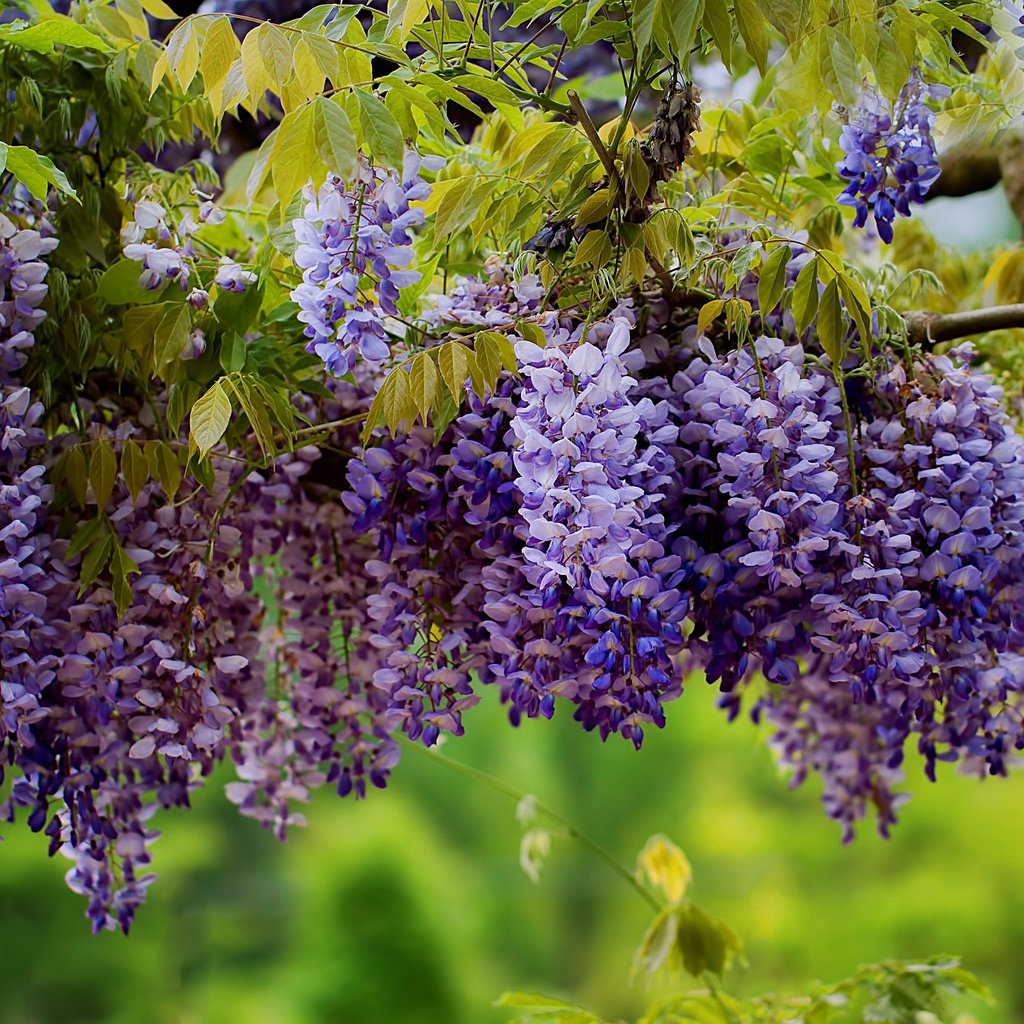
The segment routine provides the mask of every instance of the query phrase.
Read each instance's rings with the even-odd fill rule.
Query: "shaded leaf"
[[[94,442],[89,463],[89,481],[92,487],[93,495],[99,509],[104,509],[107,505],[112,494],[117,471],[117,458],[112,448],[104,442]]]

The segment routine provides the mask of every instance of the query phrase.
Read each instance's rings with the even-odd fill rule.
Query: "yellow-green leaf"
[[[426,352],[421,352],[414,359],[409,370],[409,390],[414,405],[426,424],[440,387],[440,377],[432,359]]]
[[[267,89],[272,87],[273,83],[264,63],[260,51],[258,30],[253,30],[246,35],[241,44],[241,57],[243,77],[253,106],[258,105]]]
[[[182,89],[187,90],[195,76],[199,66],[199,47],[194,28],[194,21],[187,19],[175,28],[167,40],[165,52],[168,67]]]
[[[721,299],[715,299],[704,304],[701,308],[698,315],[697,330],[698,335],[705,333],[713,322],[721,313],[725,305],[725,301]]]
[[[438,364],[441,375],[456,404],[461,404],[465,387],[465,382],[470,376],[469,358],[472,353],[461,342],[451,341],[441,346],[438,350]]]
[[[293,53],[293,58],[295,78],[299,85],[304,96],[309,97],[317,95],[323,91],[326,76],[309,41],[311,37],[302,36],[296,44]]]
[[[610,188],[602,188],[591,194],[583,204],[576,217],[575,226],[578,227],[603,220],[610,212],[612,200]]]
[[[314,131],[314,114],[312,105],[305,105],[287,114],[278,128],[279,138],[271,166],[272,178],[275,190],[282,204],[287,204],[311,177],[318,177],[320,164],[317,140]]]
[[[270,80],[270,88],[278,93],[291,74],[293,58],[292,51],[287,34],[274,24],[265,22],[253,30],[257,37],[257,49],[265,71]]]
[[[203,46],[200,59],[200,68],[202,73],[204,88],[216,114],[221,115],[224,111],[224,85],[229,71],[236,58],[240,53],[240,45],[227,17],[222,15],[214,18],[209,27]]]
[[[393,437],[403,424],[411,423],[415,419],[416,410],[409,391],[409,376],[401,365],[392,370],[381,385],[369,411],[362,436],[364,444],[368,441],[373,429],[382,424],[387,425]]]
[[[141,0],[141,4],[144,10],[158,20],[176,20],[180,17],[162,0]]]
[[[767,20],[760,0],[735,0],[734,11],[738,28],[748,53],[757,65],[762,75],[767,71],[767,57],[769,41]]]
[[[201,458],[205,458],[209,452],[222,438],[230,422],[232,406],[229,398],[225,391],[222,380],[218,379],[193,406],[190,415],[190,449],[198,449]]]
[[[587,233],[578,245],[572,264],[574,266],[588,263],[598,269],[606,264],[611,257],[612,247],[607,231],[594,230]]]

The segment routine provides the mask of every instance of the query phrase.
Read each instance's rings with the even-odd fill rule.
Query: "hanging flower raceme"
[[[810,766],[825,776],[827,810],[848,827],[874,803],[883,830],[894,820],[892,791],[906,739],[915,734],[930,777],[938,760],[967,760],[1002,774],[1010,751],[1023,745],[1019,652],[1024,648],[1021,617],[1014,604],[1024,585],[1023,440],[1014,432],[992,382],[968,369],[960,356],[927,357],[910,384],[903,364],[893,360],[865,392],[859,413],[865,429],[851,440],[856,486],[838,387],[829,372],[806,361],[802,348],[764,337],[755,344],[759,366],[748,348],[725,357],[698,357],[674,382],[681,411],[679,462],[684,485],[666,514],[679,528],[673,549],[683,560],[695,628],[689,644],[705,658],[709,679],[722,681],[724,707],[738,711],[743,682],[759,667],[773,683],[754,711],[776,723],[781,757],[802,775]]]
[[[675,440],[675,428],[667,422],[667,409],[645,398],[633,403],[628,394],[635,385],[622,360],[630,342],[632,316],[618,315],[585,331],[581,325],[572,332],[549,316],[546,347],[521,339],[515,347],[525,376],[510,435],[522,505],[520,564],[499,563],[484,575],[490,583],[487,611],[496,659],[492,667],[516,713],[551,716],[557,695],[577,703],[576,718],[606,736],[616,731],[640,746],[644,722],[664,723],[661,701],[678,695],[682,686],[671,656],[683,644],[679,626],[686,607],[676,586],[680,560],[664,551],[664,524],[657,509],[670,461],[664,446]],[[514,568],[520,579],[512,586],[507,575]]]
[[[872,213],[879,237],[888,244],[893,238],[892,224],[896,215],[909,216],[911,203],[921,203],[940,172],[931,130],[933,116],[925,101],[926,88],[916,71],[903,88],[892,110],[876,93],[865,95],[854,117],[842,130],[839,142],[845,156],[836,166],[841,176],[849,181],[838,202],[855,208],[854,226],[863,227]]]
[[[304,280],[290,294],[299,307],[298,319],[306,324],[307,350],[321,357],[330,373],[341,376],[351,371],[358,356],[377,363],[391,353],[383,320],[396,314],[400,290],[420,280],[420,272],[406,269],[413,258],[411,228],[424,221],[423,209],[409,204],[429,196],[429,186],[419,175],[420,168],[437,169],[444,161],[407,151],[401,175],[360,161],[352,184],[332,175],[318,192],[307,186],[308,201],[303,217],[292,221],[297,242],[294,258]]]

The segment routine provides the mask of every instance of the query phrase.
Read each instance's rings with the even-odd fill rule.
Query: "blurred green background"
[[[425,757],[407,751],[388,788],[359,803],[323,793],[308,808],[309,826],[294,831],[284,846],[237,813],[222,795],[226,771],[196,796],[192,812],[167,812],[155,822],[165,833],[154,848],[158,880],[130,935],[90,936],[82,900],[63,887],[67,861],[45,857],[45,840],[6,825],[0,875],[1,1019],[6,1024],[428,1024],[486,1024],[510,1019],[492,1001],[508,988],[561,994],[608,1016],[635,1014],[648,993],[628,980],[631,957],[651,915],[634,891],[577,842],[557,838],[536,886],[520,871],[514,801]],[[777,773],[759,731],[745,721],[727,725],[703,683],[694,682],[671,711],[668,730],[649,734],[643,750],[583,733],[563,708],[553,722],[533,721],[514,731],[492,693],[468,718],[468,736],[445,744],[444,753],[539,796],[631,864],[649,834],[662,831],[686,849],[694,867],[693,897],[731,923],[746,940],[749,968],[733,971],[728,984],[739,993],[796,988],[813,978],[837,980],[865,961],[955,952],[992,987],[999,1003],[969,1005],[979,1021],[1003,1024],[1024,1020],[1024,872],[1022,868],[1024,777],[978,781],[946,769],[937,786],[915,777],[892,841],[881,841],[867,822],[849,847],[821,810],[814,784],[791,792]]]

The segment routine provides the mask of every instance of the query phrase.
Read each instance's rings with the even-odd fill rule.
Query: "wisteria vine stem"
[[[612,870],[628,883],[656,913],[663,909],[661,903],[646,889],[637,880],[627,867],[602,845],[554,809],[535,799],[534,807],[537,813],[563,828],[568,836],[576,840],[605,862]],[[429,759],[442,764],[454,771],[483,784],[519,802],[531,795],[486,772],[436,752],[429,751],[419,744],[410,743],[406,745]]]

